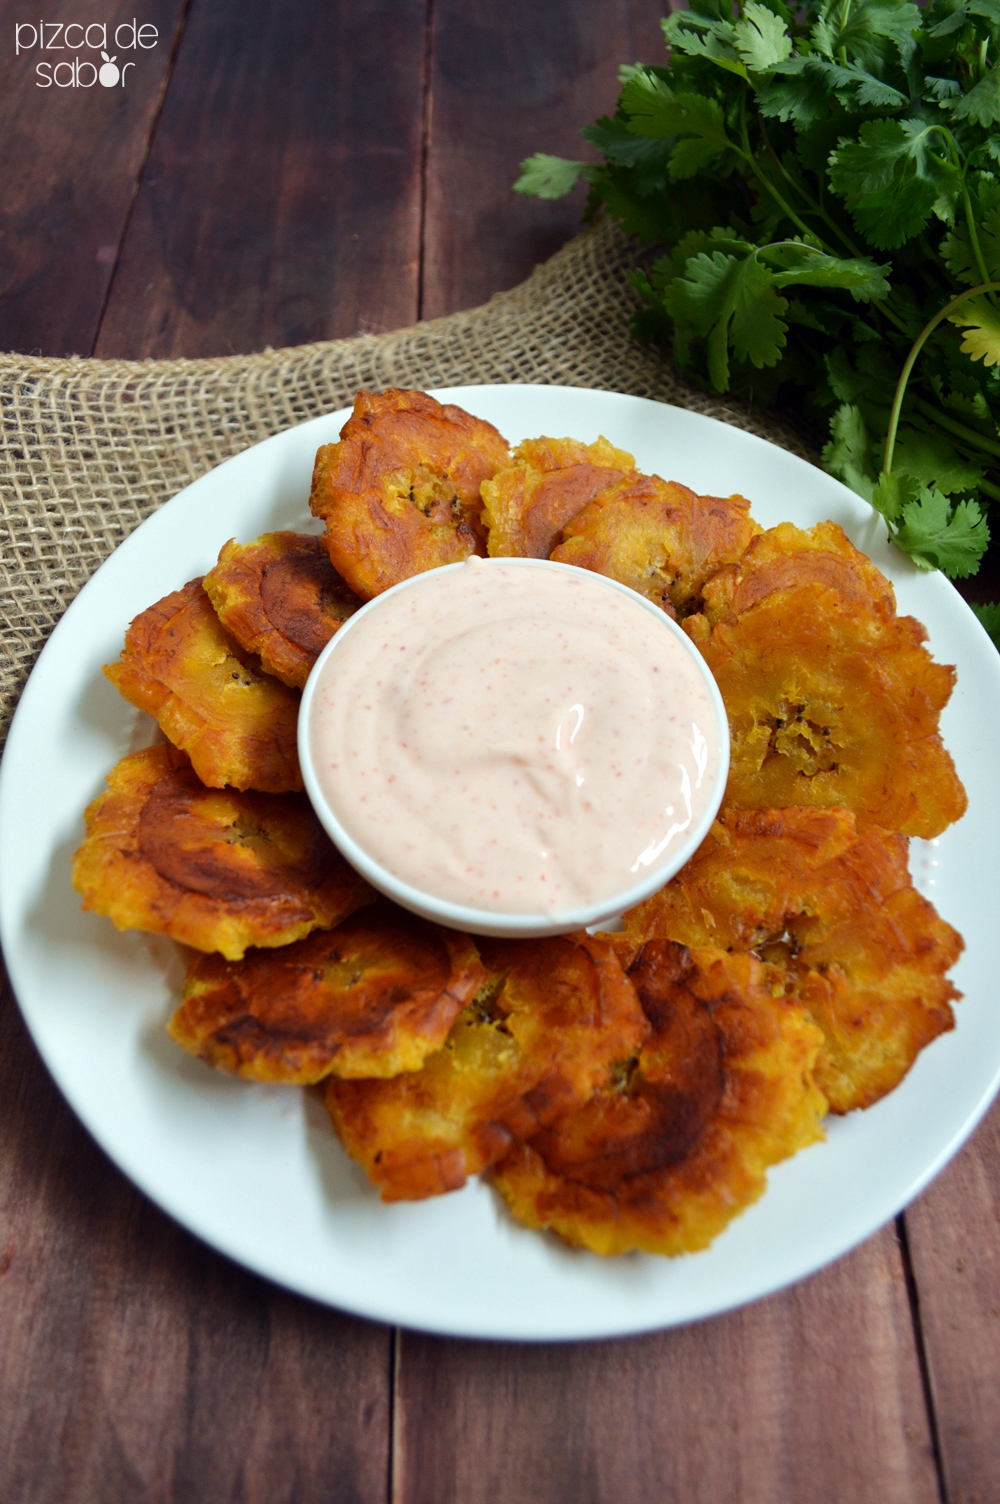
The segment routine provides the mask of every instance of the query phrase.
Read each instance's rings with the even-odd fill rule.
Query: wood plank
[[[157,29],[155,46],[130,47],[131,32],[118,33],[126,47],[114,43],[114,31],[135,17],[134,0],[111,0],[95,12],[68,0],[52,0],[43,7],[25,5],[18,0],[0,0],[0,34],[5,39],[0,68],[0,139],[3,143],[4,189],[0,209],[0,349],[47,355],[90,354],[153,124],[169,72],[171,53],[185,13],[185,0],[144,0],[139,23]],[[88,83],[101,65],[99,29],[89,34],[96,47],[65,47],[66,25],[94,19],[108,26],[110,51],[121,67],[135,59],[117,87],[71,86],[73,60],[88,64],[74,75]],[[49,82],[56,65],[66,88]],[[86,41],[86,34],[70,31],[71,42]],[[46,29],[39,38],[39,16],[46,17]]]
[[[954,1504],[995,1504],[1000,1498],[1000,1107],[998,1103],[958,1157],[906,1213],[908,1239],[948,1496]]]
[[[215,356],[411,324],[417,309],[425,0],[333,0],[323,5],[275,6],[271,0],[194,0],[96,348],[101,356]]]
[[[667,7],[658,0],[548,0],[542,5],[529,0],[434,0],[422,316],[430,318],[475,305],[522,279],[579,229],[584,190],[557,204],[527,200],[510,192],[522,159],[536,151],[596,160],[596,154],[580,140],[579,129],[615,105],[619,64],[641,60],[659,61],[665,52],[659,23]]]
[[[335,1497],[357,1504],[383,1504],[388,1470],[391,1332],[296,1298],[241,1270],[180,1229],[130,1186],[84,1132],[58,1094],[31,1044],[6,986],[0,1004],[0,1498],[7,1504],[161,1504],[209,1504],[238,1499],[243,1504],[302,1504]]]
[[[895,1227],[889,1227],[836,1265],[777,1297],[707,1323],[632,1340],[560,1347],[448,1342],[413,1334],[401,1334],[397,1372],[393,1504],[650,1504],[800,1504],[937,1504],[939,1491],[905,1278]]]

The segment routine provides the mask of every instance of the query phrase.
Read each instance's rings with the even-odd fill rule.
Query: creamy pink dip
[[[555,916],[602,902],[635,886],[668,861],[707,809],[720,757],[717,717],[700,666],[664,617],[591,572],[472,558],[459,567],[424,573],[343,627],[315,686],[309,735],[317,781],[336,818],[360,847],[395,877],[434,897],[476,909],[511,914]]]

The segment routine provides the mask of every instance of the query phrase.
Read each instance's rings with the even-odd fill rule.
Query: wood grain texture
[[[1000,1105],[995,1105],[981,1128],[957,1158],[906,1213],[907,1231],[949,1504],[995,1504],[1000,1498]]]
[[[534,1347],[448,1342],[403,1332],[397,1367],[393,1504],[716,1504],[938,1504],[938,1486],[903,1268],[894,1228],[888,1228],[845,1259],[783,1295],[710,1322],[640,1339],[594,1344]]]
[[[560,203],[530,201],[510,192],[522,159],[539,150],[580,159],[598,159],[579,137],[579,128],[613,108],[618,93],[617,68],[624,62],[659,59],[665,54],[660,21],[667,7],[658,0],[507,0],[434,0],[431,40],[431,84],[427,154],[422,317],[430,318],[475,305],[526,277],[535,264],[549,256],[579,228],[583,189]]]
[[[322,5],[274,5],[271,0],[194,0],[169,91],[154,140],[97,347],[98,355],[213,356],[404,326],[416,317],[420,222],[420,161],[423,102],[424,0],[334,0]]]
[[[158,28],[157,46],[146,50],[110,48],[120,64],[136,59],[118,88],[41,86],[50,74],[37,75],[37,64],[64,65],[58,76],[69,81],[74,58],[101,64],[100,48],[65,48],[62,40],[67,23],[106,22],[112,39],[116,26],[131,21],[137,9],[130,0],[111,0],[95,12],[79,6],[75,0],[52,0],[42,8],[12,0],[0,0],[0,140],[3,144],[3,194],[0,200],[0,349],[55,356],[90,353],[151,130],[167,78],[174,39],[183,17],[186,0],[144,0],[140,22]],[[48,26],[41,39],[53,47],[27,46],[42,14]],[[17,56],[15,26],[20,22],[24,50]],[[80,76],[89,81],[94,73],[88,66]]]
[[[240,1504],[384,1504],[388,1468],[390,1332],[289,1295],[236,1267],[177,1227],[128,1184],[85,1134],[58,1094],[29,1041],[6,985],[0,1003],[0,1499],[5,1504],[198,1504],[239,1499]]]
[[[800,1504],[933,1504],[939,1495],[912,1315],[893,1229],[793,1291],[707,1324],[642,1339],[590,1345],[515,1347],[398,1335],[394,1457],[390,1467],[390,1332],[286,1295],[209,1251],[157,1211],[106,1161],[60,1100],[7,997],[0,1004],[0,1504],[160,1503],[368,1504],[391,1493],[396,1504]],[[491,7],[482,0],[335,0],[280,7],[258,0],[194,0],[147,164],[141,167],[155,109],[129,92],[123,118],[94,133],[95,105],[66,96],[56,129],[10,67],[19,95],[0,97],[8,182],[0,215],[0,329],[16,331],[20,349],[88,350],[135,186],[140,183],[98,346],[100,355],[210,355],[408,324],[417,314],[422,255],[425,317],[470,305],[517,281],[577,228],[580,203],[534,204],[509,192],[520,158],[537,149],[583,156],[577,128],[614,103],[619,62],[660,57],[659,4],[648,0],[516,0]],[[997,1119],[907,1217],[914,1273],[951,1504],[999,1500],[997,1451]],[[144,0],[144,19],[180,15],[183,0]],[[24,12],[0,0],[6,35]],[[421,252],[421,162],[427,191]],[[49,18],[78,14],[58,0]]]

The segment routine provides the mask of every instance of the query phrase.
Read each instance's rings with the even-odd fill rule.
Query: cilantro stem
[[[775,201],[786,215],[804,235],[809,236],[813,233],[799,216],[786,202],[771,180],[763,174],[753,153],[749,139],[746,114],[746,89],[744,88],[740,103],[740,127],[743,149],[734,148],[741,157],[746,161],[759,182]]]
[[[784,200],[769,178],[764,176],[753,154],[749,138],[746,105],[746,89],[744,88],[740,104],[740,127],[743,150],[733,148],[748,164],[760,183],[771,195],[794,224],[807,236],[813,233]],[[762,117],[758,111],[758,119],[765,145],[785,178],[810,204],[811,209],[837,236],[853,257],[858,257],[862,254],[826,211],[786,171],[773,150]],[[907,333],[906,323],[891,306],[892,292],[888,298],[876,307],[901,333]],[[833,254],[829,246],[823,246],[827,253]]]
[[[763,140],[768,153],[778,170],[786,181],[808,204],[810,212],[815,215],[833,232],[853,257],[860,258],[863,254],[830,216],[820,201],[812,196],[804,186],[793,178],[778,157],[771,142],[763,116],[758,109],[757,118]]]
[[[984,283],[990,280],[981,249],[966,180],[963,177],[963,201],[971,244],[979,272]],[[996,301],[991,297],[990,302]]]
[[[914,342],[899,377],[894,397],[886,438],[883,466],[885,474],[891,473],[892,462],[896,437],[902,405],[910,375],[926,341],[941,322],[961,304],[974,296],[1000,289],[1000,282],[988,282],[959,294],[943,306],[927,323]]]

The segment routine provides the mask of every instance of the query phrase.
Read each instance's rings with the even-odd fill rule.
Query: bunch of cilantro
[[[676,366],[703,385],[762,404],[779,400],[829,429],[824,465],[880,510],[897,544],[920,566],[960,577],[975,573],[990,538],[983,511],[1000,488],[1000,0],[936,0],[922,9],[906,0],[808,0],[794,11],[775,0],[691,0],[691,8],[664,21],[669,61],[663,66],[626,66],[616,111],[581,132],[606,160],[595,166],[540,154],[525,161],[517,190],[544,198],[562,197],[583,176],[590,185],[589,215],[603,204],[631,235],[671,249],[631,277],[644,301],[633,330],[642,339],[670,340]]]

